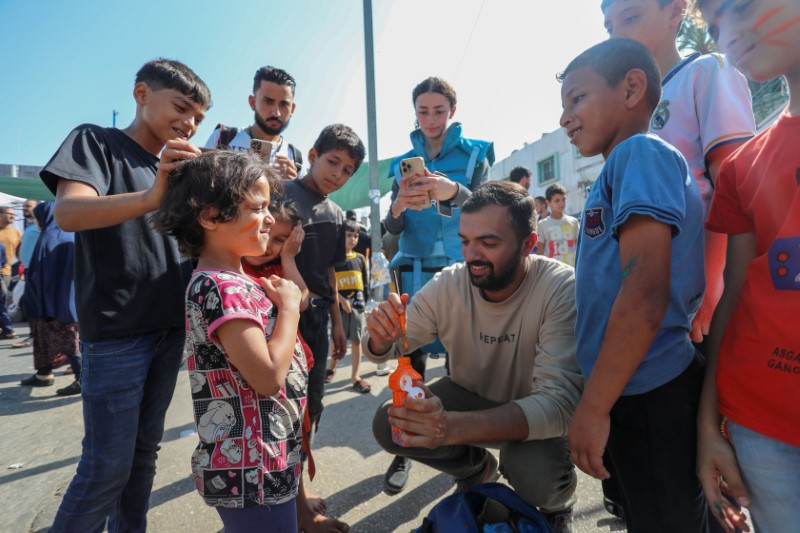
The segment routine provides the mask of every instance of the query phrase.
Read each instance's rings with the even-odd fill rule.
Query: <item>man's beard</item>
[[[476,279],[470,270],[469,274],[471,283],[476,287],[483,290],[492,291],[502,290],[510,285],[516,273],[518,265],[518,258],[521,251],[521,246],[519,246],[516,252],[508,262],[500,265],[499,270],[495,271],[494,266],[490,262],[479,261],[467,262],[467,266],[485,266],[489,269],[488,273],[480,278]]]
[[[254,113],[255,121],[256,125],[261,129],[268,135],[279,135],[288,127],[289,121],[284,122],[279,119],[275,118],[270,118],[270,120],[274,120],[280,123],[280,127],[276,128],[267,125],[265,121],[261,118],[257,112]]]

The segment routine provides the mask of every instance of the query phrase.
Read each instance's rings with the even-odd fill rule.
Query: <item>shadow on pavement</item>
[[[55,395],[55,390],[61,386],[65,386],[70,383],[66,381],[61,385],[54,385],[47,388],[52,391],[52,396],[30,396],[31,387],[7,388],[2,389],[3,402],[0,402],[0,417],[7,416],[30,413],[57,408],[80,402],[82,398],[78,395],[65,397]]]
[[[344,447],[352,449],[359,453],[365,459],[379,453],[385,453],[372,436],[372,420],[375,412],[383,401],[373,396],[372,399],[360,396],[356,396],[339,402],[335,405],[336,413],[335,419],[348,421],[346,427],[338,427],[332,414],[326,418],[326,414],[323,412],[320,428],[313,442],[312,450],[316,450],[331,447]],[[364,431],[365,438],[355,435]]]
[[[11,374],[0,376],[0,383],[15,383],[19,384],[20,381],[30,376],[34,371],[29,372],[31,373],[25,374]]]
[[[165,430],[162,437],[161,442],[162,444],[168,442],[174,441],[182,438],[181,433],[188,430],[195,431],[195,426],[194,422],[189,422],[189,423],[176,427]],[[194,438],[197,439],[196,435]]]
[[[375,475],[360,481],[325,498],[329,510],[328,514],[335,516],[341,516],[348,512],[354,507],[370,499],[383,491],[383,475]]]
[[[573,518],[574,522],[588,522],[599,515],[603,517],[596,520],[597,531],[601,529],[611,532],[626,531],[626,525],[624,521],[608,514],[605,508],[601,503],[581,509],[581,511],[574,513]]]
[[[157,489],[151,492],[149,508],[152,509],[160,505],[189,493],[197,491],[195,485],[188,474],[186,477]],[[197,500],[200,500],[199,495]]]
[[[33,476],[45,473],[73,464],[77,464],[80,458],[79,456],[73,457],[45,464],[29,468],[24,467],[5,475],[0,476],[0,485]]]
[[[392,531],[397,531],[399,527],[409,521],[409,516],[416,516],[420,509],[432,501],[436,501],[453,490],[452,478],[444,474],[438,474],[424,483],[404,492],[391,503],[351,525],[351,531],[355,532]],[[383,475],[370,477],[365,481],[376,484],[378,493],[383,490],[382,481]],[[329,502],[337,501],[340,494],[350,492],[352,488],[357,487],[365,482],[360,482],[327,498]],[[351,503],[350,507],[361,502],[357,500]],[[421,525],[421,517],[420,523],[411,525],[415,527]],[[354,490],[353,494],[358,494]]]

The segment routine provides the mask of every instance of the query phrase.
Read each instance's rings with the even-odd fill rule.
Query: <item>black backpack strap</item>
[[[225,149],[229,148],[230,144],[237,134],[238,134],[239,128],[233,127],[227,127],[220,123],[218,127],[220,132],[217,143],[217,148]]]
[[[299,173],[303,163],[303,159],[302,152],[290,143],[288,145],[290,153],[291,153],[292,159]]]

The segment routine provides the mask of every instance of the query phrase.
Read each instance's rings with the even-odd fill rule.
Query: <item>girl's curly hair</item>
[[[156,230],[176,238],[181,252],[197,259],[204,248],[204,231],[199,222],[200,213],[212,207],[217,213],[213,219],[219,222],[228,222],[237,218],[239,205],[248,198],[254,183],[263,175],[267,178],[271,193],[278,193],[282,188],[280,180],[266,162],[258,156],[247,153],[215,150],[204,153],[200,156],[186,161],[170,174],[168,187],[160,207],[151,218],[151,223]]]

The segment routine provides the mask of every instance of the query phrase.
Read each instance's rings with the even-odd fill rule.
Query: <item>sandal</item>
[[[371,391],[371,387],[365,380],[361,379],[353,383],[352,387],[361,393],[368,393]]]
[[[331,383],[333,380],[335,374],[335,370],[329,369],[327,369],[326,372],[325,379],[325,383]]]
[[[18,333],[12,331],[10,332],[5,332],[0,335],[0,339],[5,339],[3,340],[10,339],[14,339],[18,337]]]
[[[29,340],[19,342],[15,343],[10,346],[13,349],[19,349],[29,347],[32,345],[32,342]]]
[[[50,374],[49,378],[40,379],[37,375],[38,374],[34,374],[27,378],[20,381],[20,385],[39,387],[50,386],[54,384],[55,380]]]

